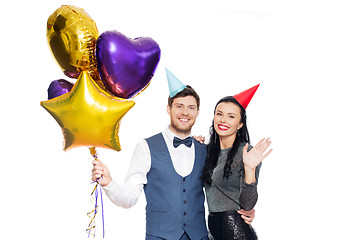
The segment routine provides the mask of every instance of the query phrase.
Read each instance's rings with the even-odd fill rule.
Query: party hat
[[[166,68],[166,72],[167,76],[169,89],[171,99],[173,97],[185,88],[187,87],[171,72]]]
[[[240,93],[233,96],[240,104],[244,109],[246,109],[252,98],[258,88],[260,84],[257,85]]]

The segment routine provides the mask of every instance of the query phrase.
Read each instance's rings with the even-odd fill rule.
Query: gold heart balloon
[[[95,47],[97,39],[99,35],[96,24],[90,16],[81,8],[68,5],[63,5],[51,14],[47,21],[47,38],[49,46],[57,62],[60,66],[66,76],[73,78],[77,78],[82,71],[87,71],[92,78],[99,83],[100,88],[101,87],[99,74],[97,68],[95,53]]]
[[[93,81],[85,70],[80,75],[70,92],[49,100],[41,102],[41,106],[45,108],[55,119],[61,127],[64,137],[64,150],[79,146],[99,147],[111,149],[119,151],[121,149],[118,134],[121,118],[135,105],[134,101],[115,97],[104,91]]]

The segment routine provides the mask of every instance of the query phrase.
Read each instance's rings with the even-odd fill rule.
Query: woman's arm
[[[241,205],[244,210],[249,210],[253,209],[258,199],[258,195],[257,188],[259,173],[261,167],[260,163],[256,168],[254,175],[254,177],[255,181],[249,184],[246,181],[246,171],[243,177],[242,175],[242,181],[241,192],[239,197],[239,201]]]

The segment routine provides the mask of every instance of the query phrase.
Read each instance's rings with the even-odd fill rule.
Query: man
[[[191,130],[199,113],[200,100],[198,94],[189,86],[184,86],[172,73],[167,70],[167,74],[170,91],[170,96],[168,102],[167,111],[170,117],[170,126],[163,132],[141,141],[136,147],[124,185],[118,185],[112,178],[107,167],[99,161],[94,161],[92,180],[94,181],[99,178],[107,196],[118,206],[129,208],[135,204],[143,188],[146,198],[146,240],[159,239],[176,240],[183,239],[204,240],[208,239],[205,218],[203,185],[200,178],[207,154],[206,145],[200,143],[191,137]],[[249,223],[253,218],[253,212],[246,213]]]

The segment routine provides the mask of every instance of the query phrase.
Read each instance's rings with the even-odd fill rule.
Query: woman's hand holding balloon
[[[101,162],[102,161],[93,160],[92,165],[93,163],[92,176],[92,181],[94,181],[98,180],[101,186],[107,186],[112,180],[112,176],[111,178],[109,170],[106,165]]]

